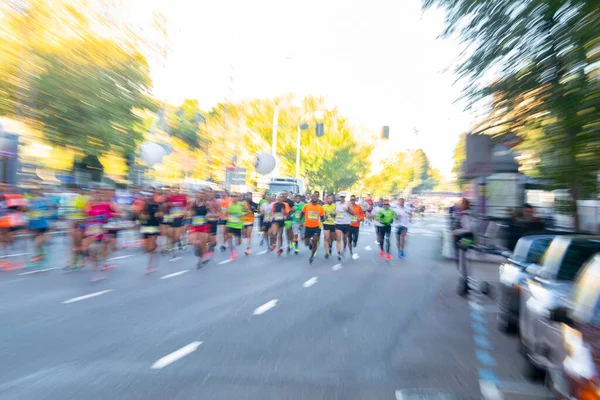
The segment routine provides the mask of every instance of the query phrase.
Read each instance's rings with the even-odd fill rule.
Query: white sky
[[[453,65],[459,50],[455,41],[436,39],[444,27],[442,11],[422,12],[420,0],[373,0],[369,2],[353,0],[307,0],[299,1],[277,0],[130,0],[133,14],[141,23],[150,21],[152,11],[161,11],[167,18],[170,52],[164,68],[154,62],[152,71],[156,95],[176,104],[187,98],[196,98],[205,110],[225,99],[236,100],[287,94],[324,96],[361,131],[380,132],[382,125],[390,126],[391,141],[378,143],[375,153],[376,160],[408,148],[422,147],[434,165],[448,177],[452,163],[451,156],[460,132],[469,127],[469,116],[462,112],[462,105],[452,104],[459,92],[460,87],[454,87]],[[413,133],[413,126],[421,132],[417,139]]]

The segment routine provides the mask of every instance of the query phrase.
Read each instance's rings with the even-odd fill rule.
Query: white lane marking
[[[108,261],[111,261],[123,259],[135,256],[133,255],[122,255],[124,256],[112,257],[114,258],[109,258]]]
[[[372,247],[370,246],[366,246],[364,249],[367,251],[371,251],[372,249]]]
[[[101,291],[82,296],[76,297],[62,302],[62,304],[67,304],[95,297],[111,292],[113,291],[111,290],[104,290],[102,291]]]
[[[190,270],[186,270],[188,269],[180,271],[174,273],[168,274],[160,278],[161,279],[167,279],[178,276],[182,275],[189,271]]]
[[[217,264],[221,265],[226,264],[234,260],[232,259],[228,259],[221,261]]]
[[[47,272],[53,270],[59,269],[61,267],[51,267],[53,268],[49,268],[36,270],[29,271],[17,274],[17,275],[21,276],[22,275],[26,275],[38,273]]]
[[[356,260],[360,258],[359,254],[354,253],[352,256],[352,259]]]
[[[0,284],[5,284],[17,282],[22,281],[28,280],[24,278],[18,278],[20,279],[16,279],[4,281],[0,282]]]
[[[337,264],[333,266],[332,269],[333,271],[337,271],[341,269],[342,269],[343,265],[342,267],[342,264]]]
[[[269,251],[267,250],[263,250],[255,254],[258,255],[263,255],[267,253]]]
[[[484,400],[502,400],[505,398],[501,393],[493,381],[479,380],[480,389],[481,393]]]
[[[31,252],[27,252],[25,253],[9,254],[6,255],[1,257],[0,258],[12,257],[16,257],[21,256],[33,254]]]
[[[253,315],[260,315],[273,308],[277,305],[278,299],[273,299],[262,305],[258,307],[254,310]]]
[[[472,300],[469,300],[469,304],[471,308],[477,311],[481,311],[482,310],[482,306],[476,302]]]
[[[176,262],[182,259],[182,257],[177,257],[170,259],[170,262]]]
[[[161,369],[182,358],[188,355],[197,350],[197,348],[204,342],[200,341],[195,341],[177,350],[158,360],[152,365],[151,369]]]
[[[306,288],[310,287],[317,283],[318,279],[318,277],[313,277],[303,283],[303,287]]]

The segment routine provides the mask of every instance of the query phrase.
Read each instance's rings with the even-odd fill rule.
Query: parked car
[[[497,302],[498,308],[498,312],[497,316],[499,329],[505,332],[514,331],[518,326],[520,302],[520,285],[528,278],[532,277],[526,270],[530,265],[539,263],[546,250],[556,235],[550,234],[545,235],[538,235],[526,236],[518,240],[513,253],[503,254],[508,257],[506,262],[500,265],[499,270],[499,281]]]
[[[600,236],[579,235],[577,236],[558,236],[554,238],[541,260],[541,266],[534,264],[527,267],[527,271],[533,277],[525,280],[520,286],[521,300],[519,316],[519,330],[521,341],[521,347],[525,360],[525,374],[532,378],[543,377],[545,369],[548,364],[548,354],[552,332],[556,324],[550,320],[550,310],[565,305],[570,297],[573,286],[573,281],[582,265],[596,253],[600,251]]]
[[[600,400],[600,254],[596,254],[581,271],[574,289],[571,301],[567,307],[559,307],[550,311],[550,319],[558,325],[552,337],[548,359],[546,382],[550,390],[560,398],[566,400],[573,399]]]

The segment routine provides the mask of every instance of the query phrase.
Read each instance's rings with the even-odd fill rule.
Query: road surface
[[[115,256],[118,267],[107,272],[110,278],[91,284],[89,271],[65,272],[61,270],[67,252],[63,239],[55,236],[51,249],[55,257],[49,271],[37,273],[19,270],[0,273],[0,359],[3,363],[0,378],[0,399],[63,399],[170,399],[344,399],[542,399],[547,395],[541,385],[528,384],[520,375],[521,362],[514,337],[506,337],[495,330],[494,300],[473,296],[470,302],[455,295],[456,271],[452,263],[439,257],[443,217],[434,215],[410,227],[405,260],[380,261],[372,227],[363,227],[359,241],[358,259],[324,260],[322,249],[313,265],[308,264],[308,250],[302,246],[301,255],[276,256],[255,245],[253,254],[227,263],[225,252],[199,271],[191,249],[174,262],[163,256],[157,273],[144,277],[146,257],[136,249],[120,250]],[[497,274],[497,264],[480,266],[491,281]]]

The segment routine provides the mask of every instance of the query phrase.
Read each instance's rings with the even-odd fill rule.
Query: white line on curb
[[[343,268],[342,264],[337,264],[333,266],[332,269],[333,271],[337,271]]]
[[[26,275],[38,273],[47,272],[53,270],[59,269],[61,267],[55,267],[51,268],[37,270],[29,271],[17,274],[17,275],[21,276],[22,275]]]

